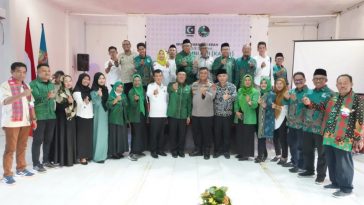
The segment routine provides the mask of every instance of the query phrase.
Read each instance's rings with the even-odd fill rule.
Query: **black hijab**
[[[106,79],[103,73],[99,72],[97,72],[94,76],[93,83],[91,89],[93,91],[99,92],[98,91],[100,87],[102,90],[102,105],[105,111],[107,111],[107,107],[106,105],[108,98],[109,93],[108,92],[108,88],[104,85],[102,85],[102,86],[98,84],[98,81],[101,76],[104,76],[105,80]]]
[[[73,92],[80,92],[81,94],[81,96],[83,100],[87,97],[88,97],[90,101],[91,99],[91,94],[90,96],[91,89],[87,86],[82,85],[82,80],[86,77],[88,77],[90,80],[90,77],[87,73],[83,73],[79,75],[78,79]]]

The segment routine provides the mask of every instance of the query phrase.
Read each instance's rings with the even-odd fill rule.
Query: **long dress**
[[[54,142],[54,150],[55,150],[53,158],[53,162],[59,164],[59,166],[73,166],[77,159],[76,154],[76,122],[74,108],[74,103],[69,103],[67,99],[68,96],[71,96],[71,94],[67,89],[64,93],[58,94],[56,100],[57,100],[56,109],[57,122],[56,127]]]
[[[89,102],[91,103],[86,104],[82,98],[82,97],[80,92],[74,92],[73,95],[75,102],[76,100],[77,107],[76,128],[77,150],[77,156],[80,160],[84,158],[89,160],[93,159],[92,158],[93,139],[92,141],[93,134],[93,112],[92,101]]]
[[[139,102],[135,101],[134,99],[134,95],[138,95],[134,89],[131,89],[128,94],[129,103],[128,110],[128,117],[131,124],[131,153],[134,154],[139,154],[146,150],[147,150],[147,128],[146,123],[147,109],[145,109],[145,114],[142,113],[140,109]],[[145,102],[143,102],[145,108]]]
[[[274,104],[275,98],[275,94],[271,91],[262,95],[261,98],[266,104],[266,108],[263,108],[263,106],[259,106],[258,129],[258,139],[263,138],[273,138],[273,134],[275,126],[275,115],[274,110],[272,107],[273,102]]]
[[[104,108],[102,105],[101,98],[97,93],[96,91],[92,91],[91,94],[92,99],[94,116],[93,127],[93,160],[97,162],[98,161],[102,161],[106,160],[107,156],[108,148],[108,113]]]
[[[127,109],[128,103],[126,95],[122,95],[122,100],[117,103],[113,105],[114,98],[110,93],[107,105],[109,109],[109,125],[108,156],[114,156],[116,155],[121,156],[125,152],[129,151],[128,139],[127,116]],[[115,91],[110,91],[113,92]]]

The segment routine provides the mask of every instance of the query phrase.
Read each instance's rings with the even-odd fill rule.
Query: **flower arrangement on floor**
[[[226,194],[228,188],[226,187],[219,187],[213,186],[209,188],[205,190],[206,191],[201,194],[202,204],[200,205],[232,205],[230,199]]]

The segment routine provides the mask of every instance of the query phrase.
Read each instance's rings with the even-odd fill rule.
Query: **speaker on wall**
[[[80,71],[89,71],[89,54],[77,54],[77,70]]]

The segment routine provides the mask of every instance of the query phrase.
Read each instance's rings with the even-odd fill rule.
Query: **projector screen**
[[[321,40],[313,41],[294,41],[293,73],[300,71],[305,73],[308,87],[311,88],[315,88],[312,81],[314,72],[316,68],[323,68],[327,71],[328,79],[328,87],[337,92],[336,83],[336,78],[341,74],[350,74],[353,78],[353,90],[357,93],[364,93],[364,39],[358,39],[354,40],[329,40],[319,41]],[[291,85],[295,86],[292,82]]]

